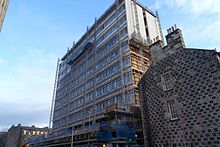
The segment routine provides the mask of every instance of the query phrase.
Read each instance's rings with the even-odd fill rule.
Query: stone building
[[[150,147],[220,147],[220,53],[215,50],[185,48],[184,41],[182,35],[181,30],[175,27],[168,30],[168,35],[166,36],[167,46],[163,47],[162,42],[158,41],[151,46],[151,53],[153,58],[153,62],[149,69],[142,78],[139,84],[139,88],[141,99],[145,139],[146,144]]]
[[[5,147],[7,136],[7,132],[0,132],[0,147]]]
[[[18,126],[14,126],[14,125],[8,130],[7,137],[6,146],[4,147],[22,147],[26,145],[28,140],[32,137],[45,134],[46,135],[49,131],[49,129],[47,127],[43,128],[38,128],[34,126],[30,127],[25,126],[21,126],[19,123]]]

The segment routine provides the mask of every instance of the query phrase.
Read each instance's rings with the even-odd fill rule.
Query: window
[[[124,4],[118,8],[118,15],[120,15],[125,9],[125,4]]]
[[[85,88],[88,89],[93,87],[93,79],[89,80],[88,80],[85,85]]]
[[[94,72],[94,71],[93,67],[89,67],[91,68],[88,68],[86,73],[88,77],[92,75]]]
[[[121,18],[120,18],[119,22],[118,26],[119,25],[120,28],[124,23],[125,25],[126,19],[126,15],[125,15]]]
[[[120,63],[118,61],[117,63],[111,66],[102,72],[97,75],[96,77],[96,81],[97,83],[101,81],[102,81],[107,78],[111,75],[114,74],[119,71],[120,67]]]
[[[118,34],[115,34],[115,35],[100,47],[96,52],[96,56],[99,57],[109,50],[110,49],[118,42],[119,38],[118,39]]]
[[[112,81],[109,83],[103,86],[98,88],[96,91],[96,97],[99,97],[103,95],[113,91],[119,88],[120,88],[120,87],[122,83],[121,79],[119,78],[117,79],[113,81]]]
[[[94,54],[92,54],[87,57],[87,62],[88,64],[92,64],[94,61]]]
[[[130,57],[129,57],[125,59],[123,59],[123,67],[126,68],[130,66]]]
[[[128,41],[124,41],[123,43],[122,41],[121,48],[122,52],[124,53],[129,49],[128,45]]]
[[[71,70],[71,66],[68,66],[66,70],[66,73],[69,73]]]
[[[24,129],[23,134],[26,135],[27,131],[25,130]]]
[[[169,72],[167,73],[166,73],[161,76],[162,86],[164,91],[167,91],[172,89],[173,85],[172,84],[172,80],[170,72]]]
[[[115,20],[116,16],[116,14],[114,13],[103,23],[105,24],[103,24],[97,29],[96,34],[98,35],[106,28]]]
[[[120,31],[120,39],[124,38],[125,36],[126,34],[127,36],[127,27],[125,28],[124,29]]]
[[[92,101],[93,99],[93,92],[89,93],[86,95],[85,101],[86,103]]]
[[[124,84],[127,85],[132,81],[132,74],[130,73],[128,73],[124,75]]]
[[[114,49],[115,50],[105,56],[97,62],[96,67],[98,69],[107,64],[110,62],[112,62],[112,61],[117,59],[119,54],[119,48],[117,47]]]
[[[174,99],[172,100],[167,101],[167,108],[170,115],[171,120],[179,119],[178,118],[176,106],[175,100]]]
[[[101,43],[102,42],[109,37],[112,33],[116,31],[117,27],[117,24],[114,24],[111,28],[100,37],[97,39],[96,44],[98,47]]]

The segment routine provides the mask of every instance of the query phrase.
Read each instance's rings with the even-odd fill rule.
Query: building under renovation
[[[151,53],[153,61],[145,75],[143,76],[139,85],[140,94],[142,102],[143,122],[145,138],[146,143],[148,143],[149,147],[220,147],[220,66],[220,54],[214,50],[201,49],[185,48],[184,41],[182,35],[181,30],[175,27],[168,30],[168,35],[166,36],[167,46],[164,47],[160,40],[151,46]]]
[[[37,144],[32,143],[32,146],[70,146],[71,144],[74,146],[123,146],[130,144],[135,145],[143,145],[143,139],[140,110],[139,106],[140,102],[137,85],[140,79],[149,66],[151,59],[149,52],[149,45],[158,40],[162,40],[162,36],[160,22],[158,16],[152,12],[146,7],[134,0],[116,0],[106,11],[87,31],[73,46],[64,56],[58,64],[57,75],[54,94],[55,99],[53,112],[51,118],[53,122],[52,131],[50,136]]]

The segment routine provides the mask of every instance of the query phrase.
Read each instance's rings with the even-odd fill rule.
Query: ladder
[[[50,113],[49,126],[49,128],[51,131],[53,118],[54,108],[55,101],[57,86],[57,82],[58,78],[59,68],[60,59],[58,58],[56,70],[55,77],[54,89],[53,90],[52,101]]]

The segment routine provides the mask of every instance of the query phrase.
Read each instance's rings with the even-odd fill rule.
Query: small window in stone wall
[[[167,103],[167,108],[170,115],[171,120],[175,120],[179,118],[178,117],[176,106],[176,103],[174,99],[170,100],[168,100]]]
[[[217,94],[218,99],[220,99],[220,90]]]
[[[172,89],[173,88],[172,81],[171,73],[170,72],[166,72],[168,73],[165,73],[161,75],[162,87],[164,91],[167,91]]]

